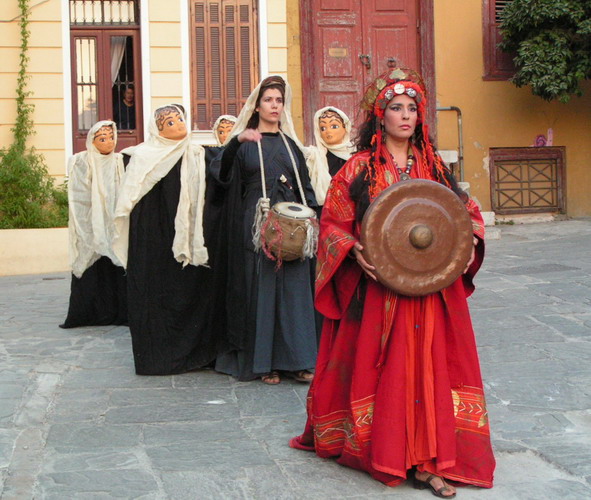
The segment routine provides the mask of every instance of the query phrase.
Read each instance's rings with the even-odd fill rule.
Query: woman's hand
[[[478,238],[474,237],[473,238],[473,245],[472,249],[471,256],[463,272],[464,275],[468,270],[473,262],[475,258],[475,249],[478,244]]]
[[[357,262],[365,273],[371,278],[375,281],[378,281],[374,273],[375,267],[369,264],[364,258],[362,253],[363,247],[360,242],[356,242],[353,247],[351,251],[353,255]]]
[[[256,130],[254,129],[245,129],[244,131],[240,133],[237,137],[239,142],[241,143],[246,142],[259,142],[262,138],[262,134]]]

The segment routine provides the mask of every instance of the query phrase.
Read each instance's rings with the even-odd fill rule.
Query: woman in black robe
[[[207,266],[207,251],[204,245],[202,222],[204,205],[205,173],[202,160],[203,148],[192,144],[184,120],[184,110],[178,105],[168,105],[156,110],[149,131],[150,136],[146,142],[123,151],[130,157],[125,180],[117,206],[115,221],[117,233],[114,249],[127,268],[129,320],[136,373],[142,375],[164,375],[182,373],[209,365],[215,358],[216,346],[211,323],[211,292],[212,270]]]
[[[306,204],[314,208],[316,203],[302,153],[294,140],[293,124],[289,114],[290,90],[281,77],[268,77],[254,90],[242,111],[232,132],[233,137],[227,144],[222,153],[211,165],[211,174],[227,191],[224,209],[225,221],[221,229],[226,238],[220,251],[225,252],[228,264],[227,284],[223,296],[226,307],[227,333],[230,351],[219,355],[215,367],[218,371],[230,374],[242,380],[260,378],[265,383],[273,385],[280,383],[282,375],[307,383],[313,379],[312,369],[317,353],[312,288],[310,280],[311,262],[309,258],[303,260],[283,261],[280,266],[255,247],[253,240],[253,226],[259,200],[263,197],[260,162],[257,141],[261,143],[267,194],[271,205],[283,201],[302,202],[294,169],[287,147],[291,150],[303,188]],[[292,137],[283,135],[282,129]]]

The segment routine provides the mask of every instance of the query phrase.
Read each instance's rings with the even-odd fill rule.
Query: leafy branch
[[[27,71],[29,60],[28,54],[30,33],[29,26],[29,0],[17,0],[21,15],[19,20],[21,41],[16,93],[16,101],[17,113],[14,126],[11,130],[14,139],[9,147],[0,149],[0,229],[53,227],[67,225],[67,194],[65,186],[56,187],[48,173],[44,157],[32,148],[27,148],[27,141],[35,133],[33,118],[34,105],[26,101],[32,93],[26,89],[29,78]]]

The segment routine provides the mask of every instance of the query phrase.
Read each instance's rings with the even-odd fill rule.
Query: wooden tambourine
[[[453,191],[435,181],[414,179],[396,183],[386,189],[371,203],[362,221],[361,236],[364,258],[377,269],[375,273],[380,283],[400,294],[408,296],[421,296],[436,292],[452,284],[463,272],[470,258],[473,247],[473,232],[471,219],[463,203]]]

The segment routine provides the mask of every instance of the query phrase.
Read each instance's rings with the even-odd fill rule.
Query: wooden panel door
[[[417,0],[364,0],[363,5],[363,13],[362,17],[363,29],[364,53],[369,54],[371,58],[371,69],[365,71],[365,86],[369,85],[374,78],[388,69],[390,65],[398,67],[405,67],[420,70],[420,57],[417,16]]]
[[[320,0],[315,24],[314,43],[312,48],[315,74],[313,84],[319,96],[318,108],[329,105],[333,105],[349,113],[354,109],[363,85],[363,66],[359,64],[359,55],[362,44],[361,18],[358,0]]]
[[[88,131],[98,120],[116,120],[117,111],[120,107],[120,100],[126,87],[134,88],[134,97],[133,116],[126,126],[119,125],[117,151],[129,146],[137,144],[143,140],[143,129],[141,105],[142,101],[140,75],[139,30],[101,29],[71,30],[72,76],[73,148],[75,153],[85,150]]]
[[[324,106],[333,105],[343,110],[351,119],[354,124],[360,121],[359,103],[365,89],[375,77],[387,70],[389,64],[401,65],[421,70],[421,50],[418,31],[419,3],[426,0],[320,0],[301,0],[301,16],[303,87],[312,90],[304,94],[304,117],[307,142],[312,140],[312,119],[316,110]]]

